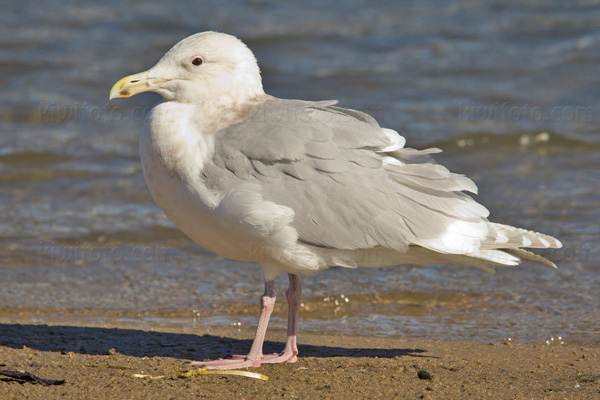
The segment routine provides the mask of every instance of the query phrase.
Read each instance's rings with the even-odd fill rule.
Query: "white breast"
[[[201,173],[204,163],[210,162],[214,147],[211,135],[205,136],[193,129],[189,122],[193,116],[193,109],[185,105],[170,103],[162,103],[154,108],[147,121],[140,137],[139,147],[144,176],[155,202],[173,223],[197,244],[213,252],[228,258],[244,261],[252,261],[251,241],[213,212],[225,194],[209,191],[201,178]]]

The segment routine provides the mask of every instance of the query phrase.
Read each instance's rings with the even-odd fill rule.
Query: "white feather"
[[[406,140],[403,136],[399,135],[396,131],[390,129],[382,128],[382,131],[390,141],[391,143],[390,145],[382,149],[381,148],[381,152],[391,152],[396,151],[404,147]]]

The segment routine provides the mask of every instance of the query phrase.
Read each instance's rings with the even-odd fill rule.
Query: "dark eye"
[[[197,57],[192,60],[192,64],[196,66],[199,66],[203,64],[203,59],[201,57]]]

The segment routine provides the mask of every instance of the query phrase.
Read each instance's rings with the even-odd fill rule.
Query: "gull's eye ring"
[[[192,61],[191,63],[196,66],[199,66],[203,64],[203,59],[200,57],[195,57]]]

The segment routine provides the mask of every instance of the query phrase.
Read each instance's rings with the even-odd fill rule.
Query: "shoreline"
[[[291,398],[372,398],[462,398],[561,399],[596,398],[600,396],[600,347],[596,344],[564,343],[539,344],[525,343],[477,343],[431,340],[408,340],[393,338],[369,338],[306,334],[299,337],[299,361],[293,364],[266,365],[250,370],[270,377],[267,382],[242,376],[208,375],[179,378],[181,372],[195,369],[188,362],[247,352],[253,335],[247,332],[205,333],[174,329],[148,330],[124,327],[107,328],[103,327],[0,323],[0,370],[24,370],[44,379],[65,380],[64,385],[50,386],[30,382],[20,383],[11,378],[0,377],[0,392],[3,398],[60,398],[68,399],[91,398],[238,398],[267,399],[276,397]],[[280,351],[283,346],[284,335],[278,332],[268,335],[264,353]],[[150,376],[139,379],[134,374]]]

